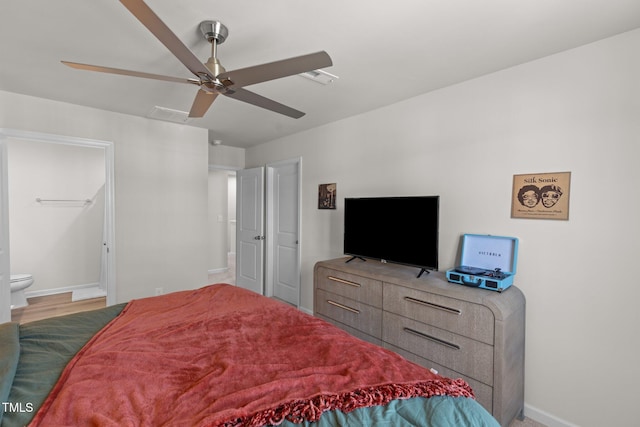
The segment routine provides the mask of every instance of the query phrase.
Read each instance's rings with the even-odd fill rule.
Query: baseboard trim
[[[25,291],[25,297],[29,298],[53,295],[70,292],[72,292],[75,290],[84,289],[98,286],[101,285],[97,282],[93,283],[77,285],[74,285],[56,288],[40,290],[29,291]]]
[[[209,275],[214,274],[225,273],[230,269],[227,267],[222,267],[224,268],[220,268],[208,270],[208,273]]]
[[[569,422],[530,405],[525,403],[524,408],[524,415],[529,418],[535,421],[543,424],[549,427],[580,427],[577,425]]]
[[[89,288],[77,289],[72,292],[72,302],[75,302],[90,299],[105,297],[107,296],[106,290],[102,289],[98,285]]]

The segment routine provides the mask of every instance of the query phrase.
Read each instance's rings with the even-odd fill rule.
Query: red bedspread
[[[386,350],[359,340],[323,321],[279,302],[230,285],[220,284],[200,289],[133,301],[75,356],[33,420],[32,425],[51,426],[65,425],[132,426],[186,425],[199,426],[276,424],[286,417],[292,421],[317,420],[322,412],[332,409],[352,410],[358,407],[384,404],[395,398],[438,395],[471,396],[472,392],[464,381],[443,378]]]

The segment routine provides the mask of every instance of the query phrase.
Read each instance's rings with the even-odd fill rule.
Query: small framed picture
[[[332,183],[328,184],[320,184],[318,194],[318,209],[336,209],[336,183]]]
[[[546,173],[514,175],[513,182],[511,216],[513,218],[569,220],[570,172],[560,172],[558,173]]]

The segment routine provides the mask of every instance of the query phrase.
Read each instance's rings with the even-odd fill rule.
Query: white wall
[[[245,148],[232,147],[221,145],[210,145],[208,153],[208,161],[211,168],[233,170],[238,170],[244,168],[245,160]]]
[[[165,292],[199,287],[207,283],[207,263],[208,243],[206,230],[208,226],[207,210],[207,130],[110,112],[6,92],[0,92],[0,127],[114,142],[115,160],[115,180],[116,278],[117,300],[122,301],[154,295],[156,288],[163,288]]]
[[[640,253],[639,199],[636,195],[640,177],[637,161],[640,155],[640,29],[622,35],[479,78],[348,119],[247,150],[247,167],[302,156],[302,307],[312,309],[312,267],[317,260],[342,256],[343,197],[379,195],[441,195],[440,264],[442,271],[454,265],[459,235],[467,232],[520,237],[519,263],[516,283],[527,297],[526,378],[527,413],[550,425],[612,426],[637,425],[637,385],[640,380],[640,341],[638,337],[640,289],[630,269]],[[568,221],[510,219],[512,175],[517,174],[571,171],[570,217]],[[338,210],[317,210],[318,184],[337,182]]]
[[[9,216],[10,220],[11,273],[31,273],[35,279],[34,284],[26,291],[31,292],[74,286],[96,284],[100,282],[105,200],[104,190],[105,180],[105,149],[87,147],[8,139]],[[36,198],[46,199],[81,200],[90,199],[92,203],[76,202],[37,202]]]

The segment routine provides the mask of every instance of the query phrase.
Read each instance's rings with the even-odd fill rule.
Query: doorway
[[[209,167],[209,194],[208,198],[209,208],[209,250],[208,271],[209,283],[223,283],[235,284],[235,255],[236,193],[236,170],[217,167]]]
[[[104,195],[104,220],[102,233],[101,268],[101,275],[100,282],[104,284],[107,305],[113,305],[116,300],[115,290],[114,211],[113,207],[114,197],[114,164],[113,143],[109,142],[49,134],[8,129],[0,129],[0,152],[2,158],[0,162],[0,194],[2,205],[0,212],[0,297],[0,321],[9,321],[11,317],[10,296],[10,252],[9,225],[8,168],[9,154],[7,148],[8,142],[13,140],[81,147],[97,148],[104,151],[104,187],[102,191]],[[47,199],[43,197],[39,203]]]
[[[237,184],[237,201],[238,205],[237,220],[237,285],[271,297],[275,297],[299,308],[300,302],[300,174],[301,158],[268,164],[266,168],[262,167],[238,171]]]

